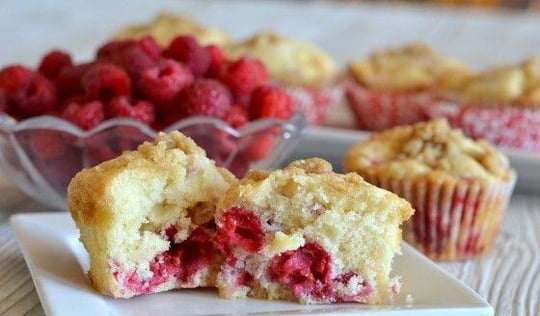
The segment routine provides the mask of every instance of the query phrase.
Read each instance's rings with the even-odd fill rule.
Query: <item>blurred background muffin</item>
[[[441,103],[426,109],[426,113],[430,118],[439,117],[446,117],[453,127],[462,129],[466,135],[475,138],[483,138],[499,147],[529,151],[540,151],[540,57],[532,57],[513,65],[491,67],[469,75],[459,82],[454,82],[446,88],[451,101],[451,103]]]
[[[128,25],[116,31],[114,37],[118,39],[137,39],[147,36],[151,36],[163,47],[167,46],[176,36],[184,34],[193,36],[200,44],[205,45],[213,44],[222,45],[226,43],[230,40],[230,36],[220,29],[199,24],[189,17],[184,15],[176,15],[164,12],[162,12],[155,16],[153,20],[147,23],[144,23]]]
[[[338,72],[336,64],[330,56],[321,49],[310,43],[301,39],[286,36],[270,31],[260,31],[248,38],[238,41],[231,41],[224,46],[225,54],[231,58],[238,58],[238,56],[249,56],[261,60],[268,68],[271,80],[277,84],[286,88],[293,100],[293,103],[297,109],[305,113],[309,125],[317,125],[326,120],[329,109],[340,101],[343,95],[342,85],[336,81]]]
[[[453,130],[445,120],[440,119],[409,126],[398,127],[382,132],[372,134],[369,138],[350,147],[344,156],[344,169],[349,172],[356,172],[365,178],[368,182],[391,191],[408,200],[417,211],[404,228],[404,239],[433,259],[440,260],[451,260],[471,258],[483,254],[491,247],[499,229],[501,220],[514,187],[516,175],[505,156],[483,140],[475,141],[466,137],[458,130]]]
[[[369,56],[356,59],[348,63],[348,73],[354,82],[348,87],[346,95],[350,105],[357,118],[359,129],[376,131],[400,125],[410,124],[426,120],[425,108],[437,102],[444,87],[460,81],[469,73],[468,67],[455,59],[444,56],[422,43],[409,43],[402,46],[376,51]]]

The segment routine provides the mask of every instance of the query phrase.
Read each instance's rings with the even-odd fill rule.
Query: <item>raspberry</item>
[[[53,50],[44,56],[38,68],[39,72],[46,77],[51,80],[55,80],[64,67],[72,66],[72,61],[70,56],[68,53],[58,50]]]
[[[183,63],[189,67],[195,76],[201,76],[205,74],[209,68],[211,60],[209,52],[203,47],[191,36],[182,35],[177,37],[172,41],[167,49],[163,53],[163,57],[174,59]]]
[[[140,80],[140,88],[145,96],[157,104],[164,104],[169,103],[175,99],[184,88],[192,84],[194,80],[193,76],[189,70],[181,64],[173,60],[168,59],[161,62],[158,65],[148,68],[142,72]]]
[[[210,65],[207,74],[210,77],[217,78],[219,75],[219,71],[221,67],[226,61],[226,57],[224,53],[220,47],[216,45],[212,44],[207,46],[206,47],[206,51],[207,50],[210,56]]]
[[[74,124],[85,130],[88,130],[100,124],[105,118],[103,103],[99,101],[93,101],[82,105],[75,103],[70,104],[63,110],[62,116]]]
[[[41,130],[41,131],[29,134],[30,147],[35,155],[39,158],[37,159],[47,160],[62,159],[62,157],[66,151],[67,147],[64,140],[58,131],[50,130]]]
[[[331,259],[328,253],[319,245],[315,243],[308,243],[297,249],[284,252],[273,257],[269,264],[267,272],[271,280],[286,285],[298,299],[307,295],[316,298],[328,297],[333,292],[330,276],[330,265]]]
[[[55,109],[57,105],[57,98],[54,86],[50,81],[40,75],[36,75],[32,80],[25,84],[18,87],[14,92],[12,96],[12,99],[20,112],[24,115],[31,116],[35,116],[49,113]]]
[[[218,81],[210,79],[197,79],[193,85],[185,89],[181,97],[181,105],[188,116],[189,115],[202,115],[211,116],[219,118],[223,117],[229,109],[231,105],[231,95],[227,88]]]
[[[100,61],[107,61],[112,62],[117,61],[119,55],[125,48],[132,47],[135,42],[135,40],[128,39],[130,40],[114,40],[106,43],[99,47],[96,54],[96,59]]]
[[[138,101],[134,104],[130,103],[128,97],[116,97],[111,100],[109,104],[109,109],[108,109],[110,116],[115,117],[125,117],[134,119],[150,125],[153,123],[155,118],[154,107],[151,102],[145,101]]]
[[[0,89],[0,113],[8,113],[9,107],[9,103],[7,99],[7,97],[4,91]]]
[[[246,160],[251,161],[258,161],[266,158],[268,154],[272,149],[274,145],[274,136],[270,133],[258,133],[250,137],[246,137],[242,140],[244,144],[242,149],[241,149],[240,153]]]
[[[153,67],[157,64],[158,60],[154,59],[146,54],[142,48],[136,46],[132,46],[123,50],[117,57],[117,64],[124,68],[132,80],[137,84],[142,73],[148,68]]]
[[[159,60],[161,56],[162,52],[162,49],[152,36],[146,36],[141,38],[136,42],[135,46],[140,48],[147,56],[155,60]]]
[[[125,96],[130,94],[130,86],[131,84],[130,79],[125,71],[114,64],[106,63],[97,63],[90,68],[82,77],[82,85],[86,93],[86,97],[90,100],[108,100],[117,96]]]
[[[8,98],[16,90],[21,86],[25,85],[32,81],[34,77],[34,73],[26,67],[18,65],[14,65],[3,68],[0,72],[0,90],[4,90]]]
[[[263,86],[255,89],[252,94],[249,106],[249,116],[251,120],[254,120],[262,118],[272,118],[287,119],[291,117],[293,111],[290,96],[281,89],[277,87]]]
[[[73,95],[79,95],[84,93],[84,91],[81,82],[82,76],[86,73],[89,68],[93,66],[93,63],[89,63],[85,64],[82,64],[71,66],[64,67],[60,72],[57,77],[55,83],[58,95],[60,99],[66,98]]]
[[[179,257],[182,268],[182,272],[180,275],[180,280],[187,282],[200,270],[211,265],[215,256],[218,252],[210,235],[201,228],[197,228],[193,232],[188,238],[188,239],[179,244],[173,246],[171,250],[171,255]]]
[[[231,90],[236,99],[240,99],[244,98],[250,94],[256,87],[267,84],[269,79],[268,71],[264,65],[259,60],[243,57],[239,59],[225,66],[225,67],[220,74],[220,78]]]
[[[218,224],[217,239],[220,244],[226,252],[230,252],[230,246],[237,246],[249,252],[257,252],[262,248],[264,235],[260,221],[252,211],[242,209],[237,207],[233,207],[222,214],[221,220]]]
[[[248,120],[247,115],[243,108],[240,106],[236,105],[232,105],[227,112],[223,115],[223,120],[231,126],[235,128],[238,128],[246,124]]]

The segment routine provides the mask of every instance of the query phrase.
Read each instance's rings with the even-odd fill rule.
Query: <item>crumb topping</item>
[[[117,31],[114,37],[122,39],[133,38],[138,38],[150,35],[161,45],[165,47],[177,36],[183,34],[188,34],[193,36],[202,44],[213,44],[222,45],[229,41],[229,36],[220,30],[214,28],[201,25],[197,23],[190,18],[185,16],[178,16],[163,12],[156,16],[153,20],[148,23],[129,25]]]
[[[345,157],[344,166],[347,171],[355,171],[361,174],[383,174],[387,173],[400,178],[428,175],[433,175],[439,178],[453,178],[469,180],[492,181],[506,180],[509,176],[510,166],[507,158],[493,147],[484,141],[475,141],[464,136],[460,130],[451,129],[446,120],[439,119],[410,126],[400,127],[373,135],[369,138],[351,147]]]
[[[272,79],[281,83],[300,86],[317,86],[328,82],[336,75],[336,67],[331,57],[320,49],[309,43],[299,39],[295,39],[270,32],[260,32],[245,40],[227,44],[224,48],[225,53],[232,58],[237,58],[241,56],[250,56],[262,60],[270,72]]]
[[[448,85],[455,81],[459,80],[469,72],[467,67],[459,61],[441,55],[422,43],[409,43],[407,45],[373,53],[369,58],[353,61],[349,66],[349,71],[354,78],[360,83],[368,87],[387,90],[404,91],[419,90],[428,88]]]
[[[517,65],[491,68],[470,77],[456,85],[452,90],[456,92],[466,101],[483,105],[492,106],[508,105],[523,106],[540,106],[540,57],[536,57],[527,60]]]

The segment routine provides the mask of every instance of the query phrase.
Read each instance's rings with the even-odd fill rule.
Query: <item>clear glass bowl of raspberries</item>
[[[176,129],[193,138],[218,165],[226,167],[239,177],[252,168],[270,168],[278,166],[298,141],[306,124],[304,115],[293,111],[292,99],[280,88],[270,84],[266,67],[258,60],[246,58],[227,60],[217,45],[202,46],[189,36],[178,36],[166,47],[161,47],[150,37],[134,40],[111,41],[97,49],[95,60],[76,64],[66,52],[55,50],[45,55],[36,70],[20,65],[10,65],[0,69],[0,166],[4,174],[24,192],[40,202],[57,209],[66,209],[65,197],[67,185],[77,171],[116,157],[126,150],[133,150],[144,141],[153,139],[159,131],[168,132]]]

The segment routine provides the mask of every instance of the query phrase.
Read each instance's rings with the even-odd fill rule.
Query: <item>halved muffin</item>
[[[153,293],[178,288],[188,288],[214,285],[221,258],[214,241],[215,228],[213,217],[217,201],[236,179],[232,174],[225,169],[216,167],[214,162],[206,157],[205,152],[190,139],[176,131],[169,134],[159,134],[154,143],[145,142],[135,151],[125,152],[119,157],[78,173],[68,186],[68,203],[71,214],[80,232],[80,239],[90,256],[90,269],[88,275],[92,286],[100,293],[119,298],[127,298],[136,295]]]
[[[400,251],[401,232],[400,224],[411,216],[414,211],[408,202],[392,193],[369,184],[355,173],[337,174],[333,172],[330,164],[322,159],[314,158],[294,162],[282,170],[268,171],[254,170],[230,188],[220,202],[216,213],[217,241],[225,258],[217,279],[217,285],[221,296],[229,298],[243,298],[247,296],[270,299],[283,299],[297,301],[305,304],[346,302],[373,303],[388,302],[392,295],[399,291],[399,279],[391,276],[392,260]]]

